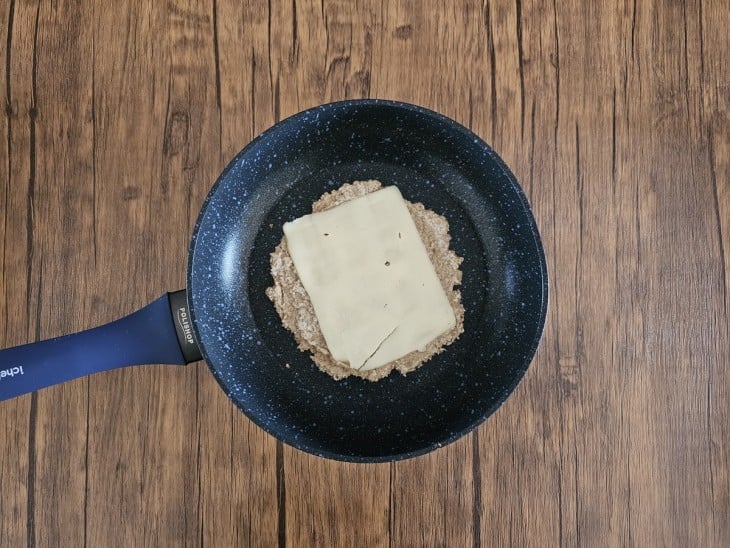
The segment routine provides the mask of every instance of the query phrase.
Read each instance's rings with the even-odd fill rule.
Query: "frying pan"
[[[525,197],[512,173],[489,146],[461,125],[437,113],[406,103],[375,100],[335,102],[293,115],[257,137],[230,162],[206,198],[194,228],[189,251],[186,290],[168,294],[127,317],[88,331],[0,351],[0,401],[91,373],[134,364],[185,364],[203,358],[226,395],[256,424],[285,443],[320,456],[347,461],[376,462],[413,457],[449,443],[475,428],[498,408],[520,381],[535,353],[545,321],[548,293],[546,263],[538,231]],[[308,213],[315,199],[345,182],[375,178],[387,185],[396,184],[406,199],[423,204],[449,220],[453,248],[463,259],[462,299],[465,309],[464,334],[446,350],[406,377],[396,373],[376,383],[353,377],[338,381],[319,371],[282,325],[264,290],[272,283],[268,257],[282,237],[283,223]]]

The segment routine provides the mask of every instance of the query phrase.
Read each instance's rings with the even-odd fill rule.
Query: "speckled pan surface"
[[[373,100],[331,103],[294,115],[262,134],[233,159],[211,191],[201,211],[191,242],[188,270],[188,294],[195,334],[211,371],[232,401],[259,426],[288,444],[314,454],[340,460],[378,462],[412,457],[452,442],[476,427],[497,409],[520,381],[533,357],[543,329],[548,299],[547,271],[540,238],[525,196],[508,168],[482,140],[461,125],[437,113],[408,104]],[[297,349],[293,336],[284,329],[264,290],[272,283],[268,256],[281,239],[283,223],[310,212],[312,203],[323,193],[353,180],[372,178],[398,186],[406,199],[419,202],[449,219],[453,249],[464,258],[462,296],[466,311],[464,335],[445,351],[405,378],[397,373],[377,383],[351,378],[338,382],[318,370],[306,354]]]

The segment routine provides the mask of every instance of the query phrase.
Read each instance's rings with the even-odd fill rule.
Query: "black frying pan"
[[[377,462],[416,456],[456,440],[486,419],[513,391],[534,356],[544,324],[548,293],[546,265],[538,231],[525,197],[511,172],[489,146],[467,129],[442,115],[408,104],[373,100],[331,103],[292,116],[263,133],[234,158],[209,193],[195,226],[189,251],[187,291],[168,295],[122,320],[78,334],[0,351],[0,400],[97,371],[139,363],[186,363],[203,357],[228,397],[254,422],[279,439],[306,452],[339,460]],[[311,212],[311,204],[322,194],[352,180],[373,179],[398,186],[406,200],[421,202],[450,222],[453,249],[463,258],[462,300],[466,311],[464,333],[455,343],[407,377],[396,373],[376,383],[353,377],[338,382],[316,368],[307,354],[298,351],[293,336],[283,327],[264,290],[272,284],[268,257],[282,237],[282,223]]]

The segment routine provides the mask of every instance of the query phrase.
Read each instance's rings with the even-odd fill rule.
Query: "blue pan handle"
[[[199,349],[193,337],[185,290],[173,293],[168,293],[145,307],[125,317],[105,325],[77,333],[26,345],[0,350],[0,402],[12,398],[80,377],[124,366],[161,363],[183,365],[201,359]]]

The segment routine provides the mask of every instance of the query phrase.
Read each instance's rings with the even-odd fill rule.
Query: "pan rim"
[[[193,229],[188,250],[187,267],[187,295],[192,327],[202,355],[210,371],[231,402],[252,422],[279,441],[310,454],[338,461],[358,463],[384,463],[408,459],[423,455],[450,444],[476,429],[500,408],[521,382],[534,359],[544,331],[549,301],[549,283],[546,257],[537,224],[526,196],[515,176],[505,163],[483,139],[462,124],[438,112],[411,103],[382,99],[353,99],[322,104],[299,112],[281,120],[254,138],[228,162],[209,191],[202,205]],[[439,440],[433,441],[416,450],[377,456],[361,456],[318,450],[308,447],[306,443],[274,431],[230,396],[229,388],[212,362],[202,339],[198,326],[198,314],[192,298],[194,255],[200,229],[212,200],[221,184],[227,179],[227,175],[258,142],[268,134],[322,109],[331,109],[369,106],[387,107],[412,112],[432,118],[474,141],[486,152],[499,168],[520,201],[522,212],[529,223],[529,229],[540,266],[535,265],[541,279],[539,315],[533,338],[529,345],[525,345],[524,359],[514,367],[514,373],[502,394],[488,407],[478,414],[464,427]]]

